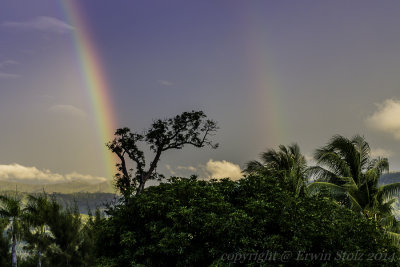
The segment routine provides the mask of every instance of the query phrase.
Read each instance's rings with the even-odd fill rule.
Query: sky
[[[168,176],[198,174],[203,177],[231,177],[237,179],[246,162],[258,158],[263,151],[296,142],[309,160],[315,149],[326,144],[333,135],[340,134],[350,138],[356,134],[363,135],[370,144],[373,156],[388,156],[392,171],[400,170],[400,1],[313,1],[205,0],[199,1],[157,0],[114,1],[104,0],[1,0],[0,8],[0,180],[34,182],[59,182],[77,179],[93,182],[112,180],[112,158],[105,145],[117,127],[128,127],[139,132],[148,127],[153,119],[170,117],[185,111],[200,110],[219,123],[220,129],[213,139],[221,145],[217,150],[188,148],[163,154],[157,170]]]

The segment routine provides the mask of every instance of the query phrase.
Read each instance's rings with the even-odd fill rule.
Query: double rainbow
[[[60,0],[63,8],[70,22],[74,28],[73,35],[78,58],[79,58],[81,70],[90,102],[95,115],[95,122],[97,129],[99,143],[101,146],[104,168],[108,177],[106,178],[111,178],[114,174],[116,161],[111,152],[107,150],[105,144],[112,140],[114,132],[116,128],[115,121],[116,121],[109,87],[100,57],[87,26],[85,22],[77,1],[71,0]]]

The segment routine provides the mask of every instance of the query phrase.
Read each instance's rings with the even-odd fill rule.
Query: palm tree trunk
[[[12,267],[17,267],[17,263],[16,246],[16,234],[13,234],[12,237]]]
[[[38,250],[38,258],[37,267],[41,267],[41,257],[42,253],[40,247]]]
[[[37,267],[41,267],[41,262],[42,250],[40,246],[38,246],[38,258]],[[43,236],[45,232],[45,228],[44,225],[41,225],[40,228],[40,235]]]

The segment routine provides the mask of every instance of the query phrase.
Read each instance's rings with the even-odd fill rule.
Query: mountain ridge
[[[62,183],[42,184],[34,184],[15,182],[4,181],[0,181],[0,192],[9,191],[15,191],[29,193],[39,193],[44,191],[47,193],[60,193],[64,194],[79,193],[116,193],[112,186],[110,182],[106,181],[106,182],[97,183],[93,184],[85,182],[79,181],[75,181]]]

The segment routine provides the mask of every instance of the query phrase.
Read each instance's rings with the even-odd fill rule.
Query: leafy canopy
[[[156,169],[162,153],[168,150],[177,149],[181,149],[186,145],[190,145],[200,148],[208,145],[213,148],[217,148],[219,144],[214,144],[209,138],[217,131],[218,127],[215,121],[207,119],[207,116],[201,111],[192,111],[190,112],[185,112],[172,118],[164,119],[159,119],[153,122],[150,128],[142,133],[131,132],[129,128],[121,128],[116,130],[114,140],[107,144],[108,148],[118,157],[119,161],[117,165],[119,173],[116,176],[116,186],[121,193],[126,197],[136,193],[141,193],[144,189],[145,185],[148,180],[164,178],[161,174],[157,173]],[[145,143],[154,154],[153,158],[147,167],[143,150],[139,148],[139,143]],[[127,158],[131,160],[135,165],[136,171],[132,173],[133,170],[128,168]]]

